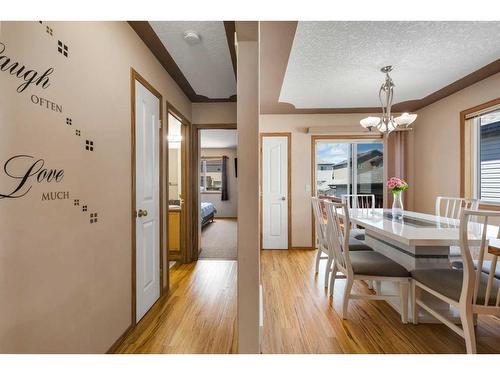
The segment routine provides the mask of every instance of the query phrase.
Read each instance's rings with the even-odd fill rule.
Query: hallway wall
[[[164,101],[169,101],[187,118],[191,119],[191,103],[164,69],[126,22],[2,22],[0,33],[0,64],[16,62],[38,72],[36,79],[31,72],[23,79],[0,70],[0,195],[0,263],[0,352],[45,352],[101,353],[106,351],[131,324],[131,125],[130,72],[131,66],[163,95],[163,115],[167,114]],[[21,189],[15,191],[25,173],[28,177]],[[41,168],[57,169],[55,176]]]

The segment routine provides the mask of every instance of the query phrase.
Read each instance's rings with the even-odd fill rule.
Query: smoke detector
[[[184,32],[183,37],[186,42],[187,43],[191,45],[197,44],[200,43],[201,39],[199,35],[196,31],[190,30],[188,30]]]

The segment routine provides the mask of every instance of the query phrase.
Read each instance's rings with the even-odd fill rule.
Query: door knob
[[[284,197],[281,197],[281,200],[284,201],[286,200],[286,197],[282,196]]]
[[[145,210],[139,209],[137,216],[140,217],[147,216],[148,213],[147,210]]]

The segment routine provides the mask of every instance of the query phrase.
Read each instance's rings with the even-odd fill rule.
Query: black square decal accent
[[[86,144],[85,149],[89,151],[93,151],[94,150],[94,146],[93,141],[89,140],[86,140]]]
[[[48,26],[46,26],[46,30],[47,34],[48,34],[52,36],[53,34],[53,29]]]
[[[97,218],[97,213],[91,213],[90,216],[90,223],[96,223],[98,219]]]
[[[83,212],[87,212],[87,205],[83,205],[82,208],[82,210]]]
[[[62,41],[58,40],[58,52],[62,54],[66,57],[68,57],[68,46],[63,43]]]
[[[76,136],[81,136],[81,131],[77,129],[75,132]]]
[[[74,201],[74,206],[79,206],[79,201],[80,200],[76,199]]]
[[[66,118],[66,124],[68,125],[72,125],[72,119],[70,118]]]

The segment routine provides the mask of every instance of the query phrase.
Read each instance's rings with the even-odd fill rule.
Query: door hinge
[[[162,120],[159,120],[158,123],[159,129],[163,128],[162,127]]]

